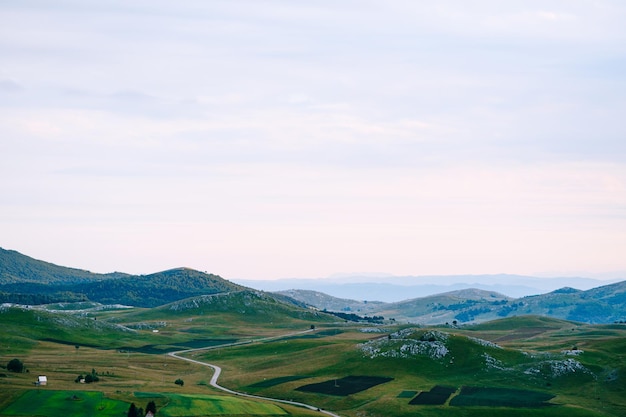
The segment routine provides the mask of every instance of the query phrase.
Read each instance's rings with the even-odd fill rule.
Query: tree
[[[85,378],[85,383],[99,382],[99,377],[95,369],[92,369],[91,373],[86,373]]]
[[[182,386],[180,387],[184,386],[184,382],[183,380],[179,378],[179,380],[178,378],[175,382],[175,384]]]
[[[14,372],[20,373],[24,372],[25,367],[22,361],[16,358],[8,362],[7,367],[6,365],[7,370]]]
[[[154,415],[156,415],[156,405],[154,401],[150,401],[147,405],[146,408],[146,415],[149,411],[150,412]]]
[[[127,415],[127,417],[140,417],[138,413],[138,410],[135,404],[133,403],[131,403]]]

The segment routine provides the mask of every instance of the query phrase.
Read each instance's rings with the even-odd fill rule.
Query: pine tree
[[[156,405],[154,401],[151,401],[147,404],[146,409],[146,415],[148,412],[152,412],[153,415],[156,415]]]
[[[143,417],[138,414],[138,409],[137,409],[135,404],[133,403],[131,403],[127,415],[127,417]]]

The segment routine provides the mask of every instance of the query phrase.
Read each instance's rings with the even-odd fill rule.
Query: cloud
[[[0,186],[3,237],[27,248],[40,241],[42,251],[68,246],[85,256],[80,247],[103,248],[134,271],[153,272],[150,262],[166,253],[192,265],[215,262],[215,272],[240,276],[322,275],[344,270],[374,270],[395,273],[561,270],[574,261],[579,269],[621,269],[617,254],[624,246],[624,111],[624,6],[617,2],[574,3],[561,1],[506,3],[485,0],[471,3],[395,1],[387,2],[203,2],[13,3],[2,6],[0,86],[0,173],[11,180]],[[115,249],[122,236],[134,250]],[[68,236],[53,243],[44,243],[47,236]],[[172,242],[180,243],[180,249],[170,253]]]
[[[537,16],[541,19],[543,19],[553,21],[565,21],[576,20],[577,18],[576,16],[568,13],[564,13],[544,11],[539,11],[538,13],[537,11]]]
[[[15,93],[20,92],[24,90],[24,87],[17,82],[13,80],[7,79],[3,79],[5,80],[0,80],[0,92],[11,93]]]

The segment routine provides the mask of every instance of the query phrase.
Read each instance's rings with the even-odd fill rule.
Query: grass
[[[169,394],[168,397],[170,401],[164,408],[160,409],[158,415],[168,417],[204,416],[217,415],[221,416],[226,415],[242,416],[245,415],[251,416],[284,415],[290,414],[277,405],[258,401],[254,401],[230,396],[206,395],[175,395]]]
[[[129,407],[129,403],[108,398],[101,392],[95,391],[69,391],[47,390],[28,390],[9,406],[0,412],[1,416],[35,416],[58,417],[82,417],[88,415],[93,415],[117,417],[125,415]],[[144,393],[135,393],[136,404],[141,404],[155,398],[166,405],[158,409],[158,415],[167,417],[208,416],[214,415],[219,416],[234,415],[267,416],[290,415],[287,411],[277,405],[234,397],[214,395],[199,395]]]
[[[526,407],[536,408],[550,406],[547,402],[554,397],[554,395],[543,392],[504,388],[482,387],[463,387],[460,393],[450,401],[450,406],[474,406],[515,408]]]
[[[40,389],[27,391],[14,402],[6,408],[0,412],[0,415],[9,416],[35,416],[58,417],[82,417],[88,415],[93,415],[117,417],[126,413],[128,409],[128,404],[123,402],[106,398],[101,392],[91,391],[53,391]]]
[[[315,333],[268,342],[189,353],[196,359],[218,364],[224,369],[219,383],[229,388],[271,397],[296,400],[334,411],[345,417],[363,415],[397,417],[406,415],[467,417],[497,415],[520,417],[616,417],[626,415],[626,326],[595,326],[534,317],[516,317],[472,327],[453,328],[443,326],[437,330],[449,333],[445,343],[449,353],[442,359],[434,360],[427,357],[368,357],[357,347],[375,338],[386,337],[387,333],[365,333],[358,330],[364,326],[317,321]],[[25,393],[31,391],[37,375],[48,375],[50,384],[38,392],[94,392],[81,401],[86,405],[91,395],[103,394],[104,401],[118,401],[126,407],[132,402],[145,407],[148,398],[135,393],[154,393],[159,410],[174,413],[175,407],[197,407],[199,416],[226,410],[228,398],[243,399],[222,394],[206,384],[213,374],[209,368],[173,359],[156,352],[232,340],[252,340],[308,329],[312,323],[310,315],[288,319],[270,315],[271,320],[228,312],[193,311],[170,314],[164,309],[132,309],[91,313],[86,317],[67,318],[68,314],[20,310],[0,312],[0,366],[17,357],[24,362],[31,373],[15,374],[0,369],[7,377],[0,377],[0,415],[6,415]],[[436,385],[454,387],[479,386],[503,395],[503,388],[531,391],[553,396],[551,408],[505,407],[430,405],[410,405],[409,400],[418,392],[428,392]],[[350,395],[340,396],[298,391],[298,387],[355,376],[394,378],[390,381]],[[549,376],[547,361],[568,359],[560,352],[575,346],[583,352],[573,358],[594,373],[556,377]],[[73,383],[76,376],[93,368],[102,376],[99,383],[87,385]],[[274,405],[288,415],[317,415],[313,411],[245,399],[254,404]],[[498,343],[501,347],[482,345],[466,336]],[[545,370],[537,375],[524,373],[530,366]],[[143,347],[155,348],[153,354],[141,353]],[[185,380],[184,388],[173,384],[177,378]],[[494,367],[486,366],[486,355],[493,359]],[[395,332],[400,327],[388,327],[387,332]],[[269,412],[258,409],[259,416]],[[133,327],[131,332],[119,326]],[[160,333],[151,332],[157,325]],[[397,394],[411,391],[403,397]]]

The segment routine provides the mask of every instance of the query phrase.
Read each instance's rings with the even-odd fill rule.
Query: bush
[[[9,361],[6,367],[9,371],[20,373],[23,372],[25,368],[23,362],[16,358]]]
[[[175,384],[182,386],[181,387],[184,385],[184,381],[183,380],[179,378],[179,380],[178,378],[175,382]]]

